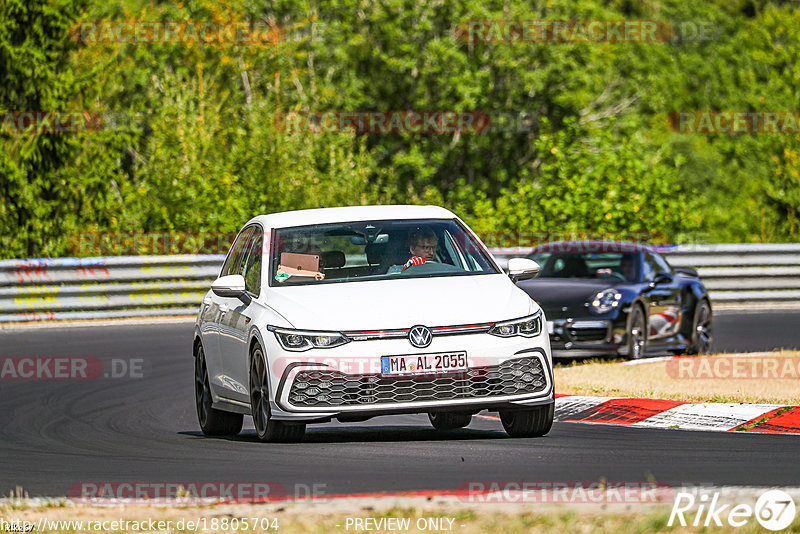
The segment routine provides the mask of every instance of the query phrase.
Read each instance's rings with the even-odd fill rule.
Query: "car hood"
[[[579,316],[586,313],[585,303],[589,301],[596,293],[606,288],[621,286],[621,282],[605,279],[572,279],[543,278],[519,282],[518,286],[522,289],[544,309],[548,318],[559,318],[563,316]]]
[[[265,302],[290,322],[293,327],[298,329],[343,331],[361,329],[405,328],[419,324],[430,326],[446,326],[500,321],[524,316],[534,312],[538,308],[528,295],[513,284],[505,274],[351,282],[277,288],[271,287]]]

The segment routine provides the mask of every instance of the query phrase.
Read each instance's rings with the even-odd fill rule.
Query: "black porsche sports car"
[[[541,270],[536,278],[518,282],[518,286],[524,290],[544,309],[554,356],[622,355],[630,359],[638,359],[649,353],[702,354],[710,351],[712,343],[712,307],[707,291],[695,270],[686,268],[673,268],[654,248],[640,244],[596,241],[546,243],[537,247],[529,257],[539,263]]]

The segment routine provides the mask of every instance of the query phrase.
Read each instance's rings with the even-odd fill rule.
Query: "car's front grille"
[[[608,333],[608,329],[604,327],[602,328],[575,328],[569,329],[569,334],[572,340],[577,342],[604,341]]]
[[[294,406],[312,407],[351,406],[478,398],[477,399],[543,392],[546,388],[547,382],[540,358],[527,357],[509,360],[497,366],[472,368],[468,371],[450,375],[411,377],[385,377],[378,374],[358,375],[349,375],[338,372],[320,371],[301,371],[297,373],[290,390],[288,400]]]

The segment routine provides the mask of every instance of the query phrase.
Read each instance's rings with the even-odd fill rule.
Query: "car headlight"
[[[542,326],[541,311],[535,314],[527,317],[496,323],[487,333],[500,337],[509,337],[521,335],[527,337],[533,337],[539,335],[542,330]]]
[[[608,288],[597,293],[593,298],[590,304],[590,310],[597,314],[604,314],[618,307],[621,301],[622,296],[619,292],[612,288]]]
[[[272,331],[283,348],[290,351],[305,351],[314,348],[333,348],[350,342],[350,339],[338,332],[327,332],[307,331],[290,329],[268,326],[268,330]]]

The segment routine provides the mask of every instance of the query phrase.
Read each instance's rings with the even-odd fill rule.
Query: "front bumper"
[[[599,319],[595,317],[556,319],[548,322],[548,329],[552,350],[553,358],[583,356],[624,354],[627,350],[626,326],[624,318],[618,317],[611,319]]]
[[[544,333],[533,338],[499,338],[485,333],[436,337],[426,350],[413,349],[406,339],[380,340],[352,342],[338,348],[312,350],[302,353],[284,352],[275,342],[272,354],[281,354],[277,359],[270,358],[270,366],[275,372],[272,382],[272,417],[277,420],[307,422],[330,420],[335,417],[353,420],[381,415],[405,413],[420,413],[437,410],[468,411],[511,409],[550,403],[554,401],[552,362],[548,336]],[[469,362],[469,371],[424,376],[385,376],[372,364],[380,361],[381,355],[399,355],[413,352],[436,353],[466,351]],[[292,363],[276,365],[278,361],[286,362],[289,356]]]

